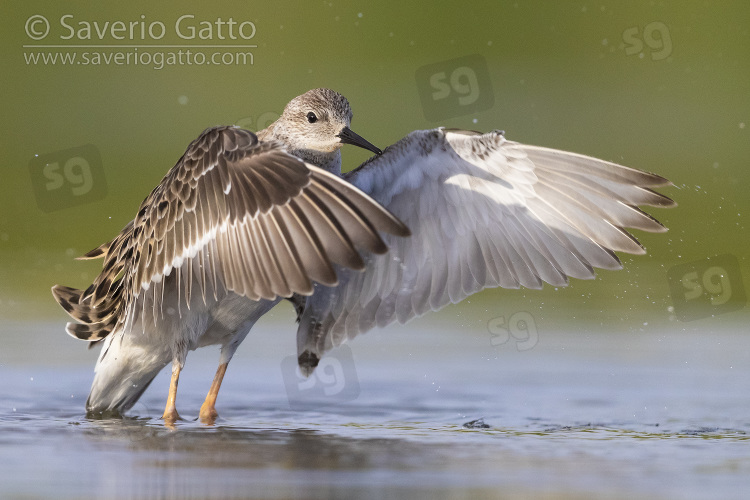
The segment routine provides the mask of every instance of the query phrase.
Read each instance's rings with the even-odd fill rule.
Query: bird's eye
[[[311,123],[315,123],[317,120],[318,119],[315,113],[311,112],[308,112],[307,117],[308,122]]]

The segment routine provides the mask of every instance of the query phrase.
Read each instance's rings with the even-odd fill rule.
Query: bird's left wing
[[[307,298],[298,333],[299,364],[308,374],[325,351],[360,333],[398,321],[402,322],[460,300],[487,287],[540,288],[544,282],[564,287],[570,278],[593,279],[595,267],[614,270],[622,267],[614,251],[638,254],[646,252],[625,227],[658,233],[667,229],[637,206],[644,205],[667,207],[675,202],[651,189],[671,184],[660,176],[582,155],[508,141],[500,131],[485,134],[437,129],[414,132],[349,174],[346,179],[379,202],[412,230],[412,238],[385,237],[388,254],[367,256],[365,271],[359,274],[338,269],[340,284],[332,288],[317,286],[313,295]]]
[[[190,145],[184,155],[143,202],[136,216],[113,241],[87,253],[86,258],[104,257],[103,270],[86,291],[59,286],[53,287],[53,295],[68,313],[81,323],[69,323],[66,330],[73,336],[90,341],[100,340],[119,327],[124,327],[140,318],[143,325],[164,316],[165,286],[177,296],[177,308],[190,307],[193,285],[204,302],[210,293],[215,297],[227,291],[256,300],[312,294],[314,282],[330,285],[338,284],[333,264],[349,269],[362,269],[364,264],[358,250],[380,253],[387,251],[378,231],[409,234],[404,226],[377,203],[347,182],[292,155],[280,143],[259,141],[253,133],[234,127],[215,127],[206,130]]]

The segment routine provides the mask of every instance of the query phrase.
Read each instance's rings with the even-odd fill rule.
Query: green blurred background
[[[0,319],[56,318],[62,325],[66,317],[53,301],[48,290],[55,282],[85,288],[97,273],[99,262],[78,262],[71,259],[112,238],[134,216],[138,206],[195,137],[207,126],[236,123],[258,130],[293,97],[315,87],[331,87],[348,97],[354,110],[353,129],[382,149],[415,129],[443,126],[481,130],[504,129],[509,139],[584,153],[661,174],[676,185],[663,191],[679,203],[678,209],[650,211],[671,229],[667,234],[637,234],[650,253],[645,256],[623,256],[624,272],[601,272],[594,282],[575,282],[565,290],[487,291],[429,318],[460,327],[481,328],[493,317],[527,311],[549,330],[562,323],[597,328],[644,330],[686,327],[673,317],[667,271],[674,266],[726,253],[739,259],[742,281],[750,283],[747,253],[750,173],[750,2],[562,2],[520,1],[475,3],[343,2],[192,2],[178,6],[136,1],[107,5],[76,6],[50,1],[5,2],[0,19],[2,79],[0,138],[3,177],[0,186]],[[233,40],[180,40],[174,33],[175,20],[185,14],[195,15],[194,22],[222,20],[252,21],[257,29],[252,43],[253,65],[174,65],[159,70],[143,65],[27,65],[28,54],[43,51],[22,46],[41,43],[144,44],[232,44]],[[420,67],[475,54],[487,61],[494,105],[489,109],[432,123],[425,118],[415,76]],[[30,164],[34,157],[90,144],[100,151],[107,194],[97,201],[44,213],[33,190]],[[168,31],[161,40],[95,40],[61,40],[60,16],[71,14],[68,24],[122,21],[163,22]],[[27,36],[24,25],[35,14],[50,20],[50,36],[38,43]],[[747,321],[747,309],[699,321],[693,326]],[[367,158],[367,152],[350,147],[344,149],[345,171]],[[291,322],[291,309],[285,306],[277,316]]]

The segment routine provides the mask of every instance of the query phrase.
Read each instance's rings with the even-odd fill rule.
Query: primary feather
[[[667,229],[637,206],[642,205],[669,207],[675,202],[651,189],[671,184],[660,176],[582,155],[508,141],[500,131],[485,134],[439,129],[414,132],[344,177],[352,184],[370,195],[411,228],[412,238],[383,238],[390,250],[387,254],[368,256],[364,272],[356,273],[338,269],[339,284],[332,287],[317,286],[314,294],[307,298],[298,331],[298,352],[301,368],[309,374],[325,351],[369,329],[407,320],[457,302],[485,288],[540,288],[544,282],[557,286],[566,286],[569,278],[593,279],[594,268],[617,269],[621,267],[616,251],[638,254],[645,250],[628,231],[628,227],[658,233]]]

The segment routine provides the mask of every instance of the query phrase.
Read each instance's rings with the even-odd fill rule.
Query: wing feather
[[[416,131],[347,175],[347,180],[377,200],[411,229],[413,237],[404,239],[387,236],[383,239],[390,249],[387,254],[367,256],[362,274],[338,268],[339,285],[329,288],[320,287],[308,298],[298,331],[298,354],[303,365],[349,337],[397,321],[403,323],[424,313],[461,300],[487,287],[540,288],[545,283],[566,287],[569,278],[593,279],[594,268],[617,269],[621,267],[616,251],[638,254],[645,251],[627,228],[661,233],[666,228],[637,206],[672,207],[675,202],[651,189],[671,185],[661,176],[582,155],[507,141],[501,132],[484,134],[438,130]],[[309,372],[314,366],[304,365],[302,370]]]
[[[313,293],[312,281],[330,285],[338,283],[333,265],[362,270],[364,264],[358,250],[379,254],[385,252],[386,247],[378,231],[393,234],[408,234],[406,227],[370,197],[345,181],[291,155],[277,142],[260,142],[253,133],[234,127],[215,127],[204,132],[188,148],[183,156],[140,206],[137,217],[112,241],[86,254],[85,258],[104,257],[103,270],[89,289],[77,295],[75,307],[67,307],[72,317],[87,324],[86,328],[68,327],[79,337],[89,335],[89,339],[101,339],[136,316],[136,308],[145,321],[155,321],[164,314],[161,308],[166,286],[176,286],[178,295],[189,303],[195,285],[204,301],[209,291],[216,298],[227,290],[257,300]],[[58,302],[70,302],[70,289],[54,287],[53,292]]]

